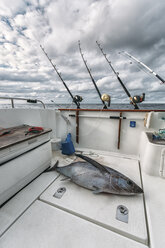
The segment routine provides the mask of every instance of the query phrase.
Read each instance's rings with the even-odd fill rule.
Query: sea
[[[143,109],[160,110],[165,110],[165,103],[140,103],[139,105],[138,103],[139,109]],[[75,107],[77,106],[72,103],[68,104],[64,104],[58,103],[59,104],[53,103],[44,104],[47,109],[58,109],[62,108],[71,109],[77,108]],[[121,103],[117,103],[115,104],[111,104],[109,108],[108,106],[108,109],[132,109],[133,111],[134,107],[134,106],[130,104]],[[44,107],[40,104],[39,103],[35,104],[28,103],[26,104],[15,103],[14,106],[16,108],[42,108]],[[83,109],[103,109],[103,105],[101,104],[93,104],[87,103],[89,104],[81,104],[80,108]],[[11,104],[0,104],[0,109],[7,109],[11,108]]]

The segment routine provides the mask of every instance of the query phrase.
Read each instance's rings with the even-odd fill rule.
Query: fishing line
[[[79,130],[81,135],[86,136],[87,136],[98,129],[101,124],[103,120],[99,118],[100,116],[101,118],[102,110],[103,109],[101,109],[98,114],[98,118],[100,120],[94,121],[92,121],[92,125],[89,125],[88,125],[88,129],[86,128],[87,129],[82,128],[82,125],[80,120],[79,118],[80,123]],[[66,112],[69,114],[64,114],[64,116],[70,121],[70,125],[69,122],[66,122],[66,126],[67,128],[66,132],[68,133],[70,132],[75,139],[76,137],[76,122],[75,117],[73,120],[73,117],[69,117],[70,114],[74,112],[70,110]],[[38,36],[34,33],[33,28],[31,28],[31,32],[34,38],[37,42],[39,44],[40,44],[40,40]],[[73,109],[75,103],[71,102],[68,98],[68,103],[69,109]],[[35,15],[36,13],[38,17],[41,17],[41,12],[39,10],[35,10]],[[41,32],[44,34],[46,34],[42,36],[45,38],[47,33],[46,31]],[[34,8],[33,11],[29,6],[29,12],[34,12]],[[28,25],[29,27],[29,23],[31,24],[31,20],[30,19]],[[84,119],[83,121],[85,121]],[[42,42],[43,44],[43,41]],[[90,126],[90,129],[89,127]]]
[[[108,59],[107,55],[103,50],[103,48],[102,48],[100,43],[97,41],[96,42],[96,43],[102,54],[109,65],[109,66],[113,72],[116,76],[117,79],[122,87],[126,94],[129,98],[134,107],[134,109],[139,109],[139,108],[136,102],[134,101],[133,100],[133,99],[130,93],[121,79],[118,72],[116,71],[112,65],[111,61]]]
[[[140,63],[136,62],[131,58],[122,52],[118,52],[118,54],[120,54],[128,59],[129,58],[130,59],[132,64],[133,64],[139,69],[141,70],[139,71],[142,71],[148,75],[149,76],[153,78],[153,76],[155,76],[152,72],[148,72],[146,68],[145,70],[144,68]]]
[[[153,75],[147,71],[139,64],[135,64],[135,63],[134,61],[134,65],[138,66],[137,67],[148,75],[152,77],[153,77]]]
[[[100,129],[101,125],[105,123],[105,119],[101,118],[104,111],[105,110],[101,109],[100,110],[96,112],[95,109],[92,114],[92,111],[89,111],[90,115],[93,116],[91,115],[98,116],[95,118],[94,116],[93,118],[85,117],[85,115],[84,113],[84,117],[79,117],[79,130],[80,138],[81,140],[81,136],[86,137],[87,137],[92,133],[97,131]],[[71,124],[68,128],[68,129],[72,134],[73,137],[76,138],[76,128],[77,126],[76,121],[76,117],[72,117],[68,115],[73,115],[75,114],[74,111],[68,111],[68,113],[66,116],[69,120],[71,123]],[[82,111],[79,111],[79,114],[82,115],[83,108]],[[102,130],[107,127],[105,126],[104,127],[103,125]],[[107,122],[109,122],[109,120],[107,117]],[[106,111],[105,114],[107,113]],[[74,131],[73,129],[74,127]]]

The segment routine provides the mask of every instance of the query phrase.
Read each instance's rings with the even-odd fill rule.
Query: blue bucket
[[[62,154],[69,155],[73,154],[75,151],[75,149],[73,143],[71,139],[71,133],[68,133],[67,137],[65,141],[65,142],[62,143]]]

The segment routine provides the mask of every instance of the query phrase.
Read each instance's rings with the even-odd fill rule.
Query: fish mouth
[[[122,195],[131,196],[144,193],[143,188],[142,190],[139,186],[139,189],[134,190],[131,192],[129,192],[125,191],[127,192],[122,192],[121,196]],[[119,192],[119,194],[120,194],[120,193]]]
[[[137,185],[131,190],[129,191],[126,190],[123,192],[122,193],[120,192],[122,195],[135,195],[144,193],[143,189]]]
[[[140,194],[144,193],[143,189],[138,186],[137,185],[135,192],[136,194]]]

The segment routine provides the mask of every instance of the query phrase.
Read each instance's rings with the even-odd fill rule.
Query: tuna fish
[[[63,175],[67,177],[68,180],[70,180],[76,184],[85,188],[92,190],[95,194],[103,192],[114,194],[123,195],[131,195],[141,193],[143,193],[143,190],[135,183],[130,179],[124,175],[117,171],[109,167],[102,165],[96,161],[86,156],[80,155],[81,154],[77,154],[75,155],[87,161],[85,162],[80,162],[82,161],[72,163],[66,166],[61,167],[57,167],[57,164],[56,167],[56,171]]]

